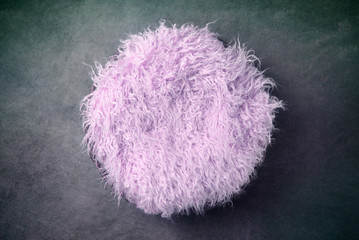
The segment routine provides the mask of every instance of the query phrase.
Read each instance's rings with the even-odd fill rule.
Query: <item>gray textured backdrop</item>
[[[248,1],[1,1],[0,8],[0,239],[353,239],[357,233],[359,192],[358,187],[358,152],[359,56],[358,6],[349,1]],[[278,90],[272,92],[286,102],[289,110],[279,113],[276,124],[280,131],[274,134],[276,140],[268,149],[264,164],[258,170],[258,177],[247,187],[244,195],[234,201],[233,205],[208,211],[205,216],[188,216],[176,217],[171,221],[155,216],[146,215],[125,201],[118,206],[109,189],[99,180],[100,176],[90,159],[81,149],[80,143],[83,136],[78,102],[90,91],[91,83],[88,73],[90,69],[81,62],[93,65],[95,60],[102,61],[115,52],[120,39],[126,38],[126,33],[136,33],[149,26],[156,27],[161,18],[179,24],[191,22],[202,27],[208,22],[219,19],[211,28],[227,41],[238,36],[262,60],[262,69],[278,83]]]

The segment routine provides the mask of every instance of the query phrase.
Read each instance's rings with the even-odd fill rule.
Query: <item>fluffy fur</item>
[[[148,214],[160,214],[164,217],[169,217],[175,213],[188,213],[192,210],[197,213],[201,213],[208,207],[227,202],[248,183],[257,165],[262,161],[266,147],[271,141],[271,134],[274,129],[273,122],[277,109],[283,107],[282,101],[270,95],[269,90],[276,85],[271,79],[267,78],[255,67],[254,62],[258,60],[252,53],[242,48],[238,41],[227,47],[219,40],[217,34],[211,32],[207,27],[199,28],[189,24],[168,27],[162,21],[156,30],[146,29],[144,33],[129,35],[129,39],[122,41],[117,54],[111,57],[104,67],[96,63],[97,71],[93,71],[91,76],[94,83],[94,90],[82,100],[82,110],[85,133],[84,141],[90,154],[94,157],[104,173],[104,178],[112,187],[119,200],[123,197]]]

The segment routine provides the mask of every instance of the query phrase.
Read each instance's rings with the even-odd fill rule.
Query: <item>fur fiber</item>
[[[204,209],[229,202],[234,195],[239,193],[254,174],[256,166],[263,160],[266,147],[271,141],[271,136],[274,129],[273,121],[278,109],[283,107],[283,102],[268,93],[276,84],[255,67],[255,63],[260,61],[250,52],[241,47],[238,40],[226,47],[208,27],[200,28],[188,23],[179,27],[173,25],[169,27],[162,21],[156,30],[147,29],[142,33],[132,35],[126,40],[122,40],[117,53],[109,59],[105,66],[96,63],[96,71],[92,71],[91,77],[94,83],[94,90],[82,100],[83,126],[86,132],[83,142],[106,174],[103,179],[111,186],[119,201],[123,197],[148,214],[159,214],[163,217],[169,217],[173,214],[203,213]]]

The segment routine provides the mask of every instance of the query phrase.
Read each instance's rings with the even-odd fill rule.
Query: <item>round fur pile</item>
[[[89,152],[103,171],[106,182],[111,185],[119,200],[123,197],[148,214],[160,214],[164,217],[169,217],[175,213],[203,212],[208,207],[229,202],[234,194],[239,193],[254,173],[255,166],[262,161],[266,147],[271,141],[271,134],[274,129],[273,122],[277,109],[283,107],[282,102],[268,93],[275,85],[271,79],[264,77],[254,64],[258,59],[250,52],[242,48],[238,41],[227,47],[208,28],[208,24],[202,29],[189,24],[167,27],[162,21],[156,30],[146,29],[144,33],[129,36],[128,40],[121,41],[118,53],[111,57],[104,67],[96,63],[97,71],[92,72],[91,76],[94,82],[94,90],[81,101],[85,133],[84,141]]]

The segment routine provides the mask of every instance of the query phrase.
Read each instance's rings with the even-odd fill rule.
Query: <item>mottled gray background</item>
[[[254,1],[89,1],[1,1],[0,6],[0,195],[0,239],[354,239],[357,234],[359,193],[358,188],[359,87],[358,42],[359,7],[352,1]],[[120,39],[126,38],[126,33],[136,33],[149,26],[156,27],[161,18],[179,24],[191,22],[202,27],[208,22],[220,19],[210,27],[226,41],[237,37],[260,58],[266,75],[278,82],[278,89],[272,92],[286,102],[289,110],[279,112],[275,125],[281,130],[273,135],[277,139],[268,149],[264,164],[258,170],[258,177],[247,187],[244,195],[234,201],[233,206],[212,209],[203,216],[190,216],[174,217],[172,221],[145,214],[125,201],[118,206],[109,189],[100,180],[100,176],[90,159],[82,150],[80,144],[83,136],[78,102],[90,91],[89,67],[81,62],[92,65],[96,59],[102,62],[116,51]]]

